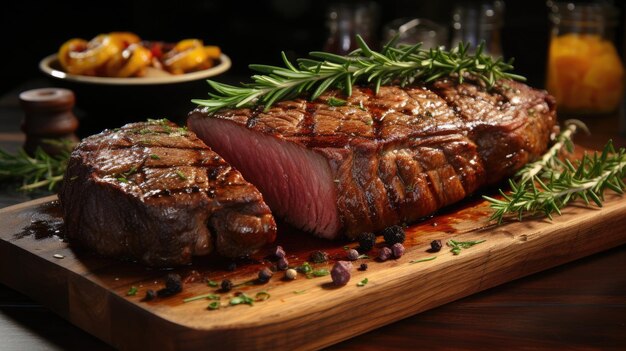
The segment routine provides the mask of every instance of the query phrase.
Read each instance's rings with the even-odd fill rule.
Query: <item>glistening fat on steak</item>
[[[221,255],[231,257],[246,256],[275,239],[276,227],[274,219],[260,192],[217,154],[209,148],[191,132],[165,120],[128,124],[117,130],[110,130],[85,138],[72,153],[59,195],[69,240],[87,247],[102,255],[135,259],[152,266],[173,266],[191,263],[193,255],[206,255],[215,249]]]
[[[262,192],[275,216],[283,217],[293,225],[327,238],[334,238],[343,233],[352,238],[365,231],[376,231],[394,224],[414,221],[462,199],[484,186],[504,179],[545,151],[556,123],[555,102],[547,93],[513,81],[500,81],[491,91],[469,78],[461,85],[454,80],[442,79],[427,85],[405,87],[383,86],[376,95],[368,88],[354,87],[352,95],[347,98],[337,91],[329,91],[313,103],[303,99],[279,102],[265,113],[262,108],[225,110],[209,116],[200,107],[190,113],[187,124],[202,139],[235,167]],[[347,100],[344,106],[329,106],[328,101],[332,96]]]

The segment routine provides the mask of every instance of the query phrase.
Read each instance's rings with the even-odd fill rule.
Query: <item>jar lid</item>
[[[20,93],[19,96],[20,103],[23,109],[28,110],[64,110],[72,108],[75,103],[75,96],[72,90],[60,88],[53,87],[49,88],[41,88],[29,90]]]
[[[612,4],[607,2],[565,1],[556,1],[548,0],[546,3],[550,11],[549,17],[552,22],[556,24],[573,22],[574,21],[580,24],[585,23],[591,26],[601,24],[608,26],[617,26],[619,17],[619,9]]]

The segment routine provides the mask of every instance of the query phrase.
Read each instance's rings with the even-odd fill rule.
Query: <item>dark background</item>
[[[290,57],[303,56],[309,51],[322,49],[328,34],[325,15],[328,7],[334,1],[322,0],[289,0],[227,1],[184,1],[160,3],[144,0],[122,1],[117,0],[99,1],[41,1],[24,0],[5,2],[2,6],[0,23],[4,46],[0,67],[0,92],[4,93],[25,80],[42,76],[38,69],[38,60],[57,51],[62,42],[75,37],[90,39],[98,34],[113,31],[131,31],[148,40],[176,41],[185,38],[201,38],[208,44],[218,45],[233,60],[232,75],[248,76],[247,65],[251,63],[280,64],[280,50],[286,51]],[[510,1],[505,1],[505,16],[502,37],[503,54],[506,58],[515,57],[516,71],[528,78],[531,85],[543,88],[549,30],[548,9],[545,1]],[[375,34],[380,35],[383,25],[397,17],[420,17],[432,19],[446,26],[450,25],[452,7],[461,1],[449,0],[425,1],[407,0],[375,1],[380,11]],[[622,50],[623,22],[621,14],[618,30],[618,48]],[[624,6],[621,1],[615,1],[622,15]],[[471,4],[479,1],[462,1]]]

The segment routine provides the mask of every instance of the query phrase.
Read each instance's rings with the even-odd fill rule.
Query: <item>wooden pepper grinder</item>
[[[68,140],[74,143],[80,140],[75,133],[79,124],[78,120],[73,111],[75,100],[75,95],[71,90],[59,88],[39,88],[25,91],[19,94],[19,98],[21,106],[24,112],[24,117],[21,128],[26,135],[26,140],[23,147],[26,152],[32,155],[39,146],[49,154],[53,155],[57,154],[63,149],[62,145],[53,143],[46,142],[47,139]]]

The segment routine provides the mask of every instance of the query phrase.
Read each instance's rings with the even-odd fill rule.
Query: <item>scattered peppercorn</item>
[[[261,283],[265,283],[269,281],[273,274],[273,272],[268,268],[266,267],[259,271],[258,275],[258,279]]]
[[[392,250],[388,247],[383,247],[379,252],[379,260],[381,261],[385,261],[389,259],[393,255]]]
[[[147,289],[145,297],[141,300],[144,301],[149,301],[153,300],[157,296],[155,291],[151,289]]]
[[[323,263],[327,261],[328,259],[328,255],[326,252],[320,251],[314,251],[310,256],[310,261],[314,263]]]
[[[359,250],[362,252],[367,252],[371,250],[374,246],[376,241],[376,236],[374,233],[368,232],[363,232],[365,233],[361,233],[358,237],[359,246]]]
[[[331,276],[332,280],[335,285],[344,285],[348,283],[351,277],[350,271],[353,267],[352,263],[348,261],[338,261],[333,265],[331,272]]]
[[[221,290],[224,292],[229,292],[232,288],[233,286],[232,282],[228,279],[223,279],[221,283]]]
[[[441,250],[442,246],[441,240],[434,240],[429,244],[431,245],[430,252],[438,252]]]
[[[182,280],[180,275],[171,273],[166,276],[165,283],[165,288],[161,289],[156,292],[159,297],[166,297],[174,295],[182,291]]]
[[[366,271],[368,268],[368,264],[366,263],[362,263],[359,268],[360,271]]]
[[[289,262],[286,257],[283,257],[279,259],[277,263],[277,268],[280,270],[287,270],[289,267]]]
[[[284,258],[286,255],[286,253],[282,247],[283,246],[277,246],[274,252],[274,256],[279,259],[282,258]]]
[[[394,257],[397,258],[399,258],[404,254],[405,250],[404,246],[401,243],[397,243],[393,245],[391,249]]]
[[[287,272],[286,270],[285,275],[286,279],[292,280],[296,279],[297,275],[297,271],[294,269],[287,269]]]
[[[349,249],[347,252],[347,259],[351,261],[354,261],[358,259],[359,255],[358,251],[354,249]]]
[[[389,245],[392,245],[396,243],[403,243],[405,240],[405,233],[403,228],[399,225],[394,225],[388,227],[384,229],[382,233],[386,243]]]

